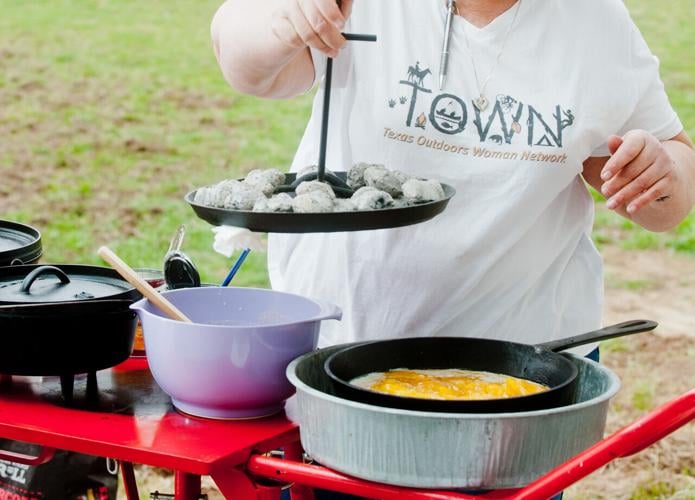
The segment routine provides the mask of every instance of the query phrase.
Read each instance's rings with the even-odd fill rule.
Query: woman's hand
[[[317,49],[330,57],[335,57],[346,42],[341,32],[349,16],[352,6],[352,0],[342,0],[340,5],[334,0],[284,0],[272,16],[272,29],[277,38],[289,47],[295,48],[310,47]]]
[[[681,184],[679,172],[671,155],[661,142],[651,134],[643,130],[631,130],[622,137],[612,135],[607,142],[612,155],[601,171],[601,178],[604,182],[600,190],[607,199],[606,205],[610,210],[622,207],[631,215],[653,202],[667,201]]]
[[[238,91],[265,98],[288,98],[306,92],[315,80],[314,62],[308,47],[315,48],[334,58],[346,42],[341,32],[351,12],[352,0],[342,0],[341,4],[334,0],[225,0],[215,15],[211,28],[214,51],[222,71],[229,84]]]
[[[695,150],[692,142],[684,131],[668,140],[660,141],[651,134],[642,130],[631,130],[622,137],[612,136],[607,141],[612,157],[590,157],[584,161],[582,175],[587,182],[607,198],[607,207],[628,218],[650,231],[667,231],[678,225],[688,214],[695,203]]]

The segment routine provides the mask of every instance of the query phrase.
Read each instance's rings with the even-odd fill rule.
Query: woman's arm
[[[219,64],[228,83],[239,91],[261,97],[274,98],[292,97],[308,90],[314,80],[314,67],[308,47],[313,47],[333,57],[346,42],[341,32],[351,9],[352,0],[344,0],[339,8],[335,0],[227,0],[219,9],[214,17],[211,28],[214,50]]]
[[[583,175],[586,181],[607,198],[607,207],[651,231],[667,231],[679,224],[688,214],[695,203],[695,152],[692,142],[684,131],[671,139],[662,142],[644,130],[632,130],[622,137],[610,136],[608,144],[612,157],[592,157],[584,162]]]

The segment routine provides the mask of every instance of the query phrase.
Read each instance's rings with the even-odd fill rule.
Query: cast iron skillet
[[[224,225],[243,227],[258,232],[297,233],[369,230],[399,227],[415,224],[431,219],[443,211],[455,193],[455,189],[451,186],[442,183],[446,198],[435,202],[424,203],[406,207],[364,211],[321,213],[288,213],[244,211],[210,207],[197,204],[194,201],[196,190],[187,194],[185,200],[191,205],[197,216],[215,226]],[[296,174],[286,174],[285,184],[289,186],[295,181]],[[335,172],[336,176],[344,181],[347,176],[347,172]]]
[[[533,345],[486,339],[450,337],[408,338],[363,343],[340,350],[329,357],[324,366],[327,373],[334,383],[336,394],[347,399],[379,406],[412,410],[463,413],[489,413],[527,411],[564,406],[573,402],[577,370],[571,360],[556,352],[600,340],[652,330],[658,326],[656,322],[644,320],[634,320],[562,340]],[[399,368],[416,369],[461,369],[485,371],[527,379],[551,387],[547,391],[531,395],[502,399],[474,400],[437,400],[395,396],[364,389],[350,383],[353,379],[370,373],[386,371]]]

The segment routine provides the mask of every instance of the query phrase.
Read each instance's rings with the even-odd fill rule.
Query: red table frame
[[[119,460],[128,498],[137,498],[132,467],[133,462],[173,470],[176,478],[175,495],[177,500],[197,499],[200,493],[200,476],[209,475],[218,482],[219,476],[230,474],[247,463],[252,453],[263,453],[299,441],[298,428],[281,414],[264,419],[237,421],[206,420],[181,414],[170,407],[155,413],[145,405],[142,409],[135,408],[131,414],[123,414],[76,410],[50,403],[39,397],[31,390],[33,383],[19,381],[12,384],[19,389],[7,397],[0,392],[0,437],[44,446],[39,456],[34,457],[8,452],[0,452],[0,458],[33,465],[44,463],[52,458],[54,449],[61,449]],[[147,370],[146,360],[132,359],[112,370],[122,372]],[[258,486],[259,492],[269,489]]]
[[[52,458],[55,448],[116,459],[120,462],[127,498],[138,499],[132,464],[137,463],[169,469],[175,472],[175,500],[195,500],[200,494],[200,476],[210,475],[225,497],[243,500],[265,500],[276,499],[283,484],[296,483],[292,488],[292,500],[309,500],[315,487],[375,498],[401,500],[486,499],[525,499],[548,498],[614,459],[637,453],[695,418],[695,388],[605,439],[522,489],[489,492],[480,497],[446,491],[422,490],[385,485],[353,478],[320,466],[303,463],[298,428],[282,415],[256,420],[226,422],[194,418],[171,410],[151,413],[134,411],[132,415],[74,410],[49,403],[28,393],[21,397],[0,397],[0,437],[44,446],[40,454],[32,456],[0,451],[0,458],[35,465],[44,463]],[[142,361],[131,360],[117,370],[145,370],[147,365]],[[284,460],[266,456],[267,452],[282,447],[285,451]]]

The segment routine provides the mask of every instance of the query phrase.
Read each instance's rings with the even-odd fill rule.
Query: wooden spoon
[[[130,267],[112,251],[107,247],[103,246],[98,249],[98,255],[109,264],[127,281],[139,291],[151,302],[171,319],[191,323],[192,321],[182,312],[153,288]]]

